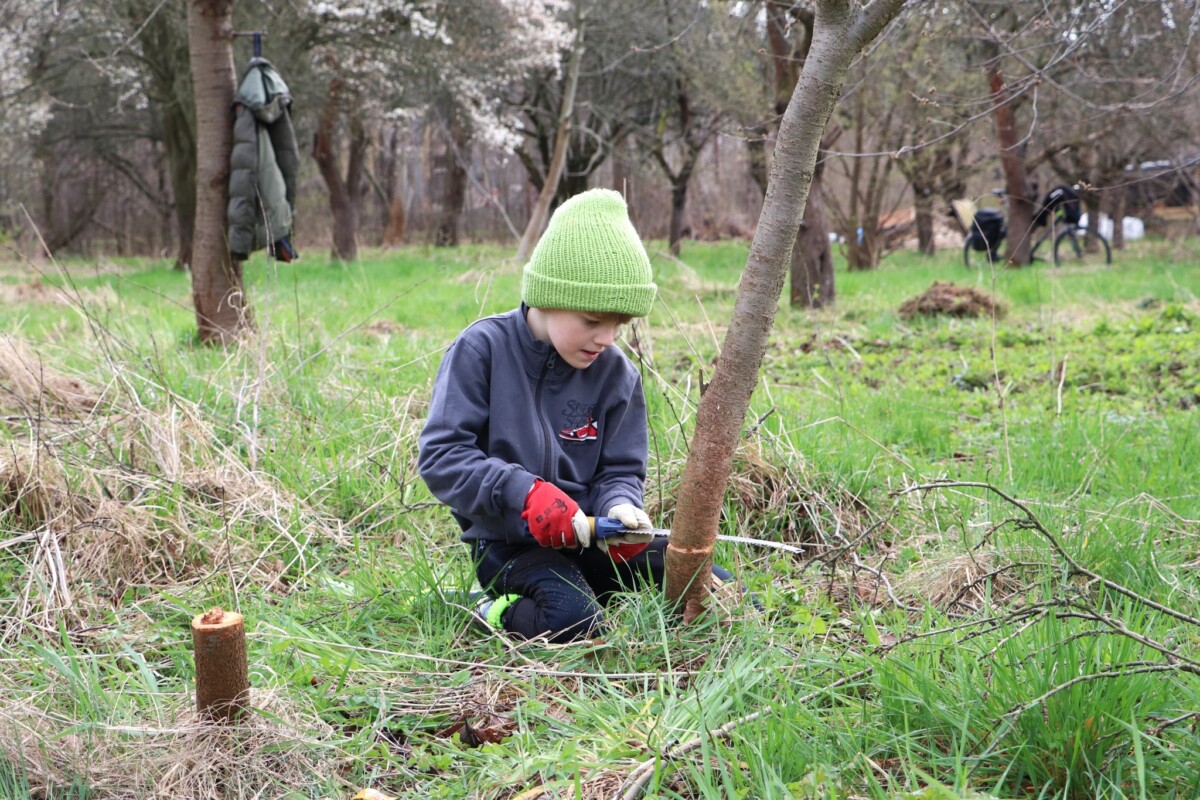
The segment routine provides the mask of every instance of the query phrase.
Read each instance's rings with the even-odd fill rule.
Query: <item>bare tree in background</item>
[[[513,112],[512,131],[520,138],[512,149],[526,171],[530,185],[540,194],[547,181],[558,140],[559,122],[568,94],[573,95],[572,113],[563,166],[558,180],[550,182],[554,191],[552,207],[588,188],[592,176],[645,116],[646,78],[654,54],[643,51],[647,43],[662,44],[657,34],[662,15],[658,4],[639,0],[577,0],[572,14],[586,18],[586,47],[581,58],[578,78],[572,86],[568,70],[548,67],[532,71],[511,86],[504,103]]]
[[[576,20],[575,35],[568,58],[566,75],[557,124],[557,129],[553,151],[542,185],[519,244],[516,257],[518,262],[523,263],[529,259],[545,227],[565,165],[570,137],[579,74],[585,49],[584,38],[586,24],[583,18]]]
[[[863,5],[847,0],[819,0],[816,6],[811,47],[780,126],[763,207],[739,289],[733,315],[714,376],[700,402],[694,434],[677,498],[672,537],[667,549],[666,595],[680,608],[686,620],[703,613],[708,596],[708,575],[732,462],[780,298],[794,240],[809,197],[821,141],[851,62],[899,12],[905,0],[873,0]]]
[[[1018,266],[1030,263],[1033,218],[1039,201],[1029,176],[1039,128],[1055,128],[1062,142],[1071,142],[1070,127],[1099,130],[1130,113],[1144,114],[1157,106],[1196,96],[1196,33],[1200,8],[1186,0],[1162,0],[1152,3],[1079,3],[1068,0],[1052,0],[1033,7],[1015,6],[1007,0],[973,0],[961,7],[963,35],[974,41],[979,67],[985,77],[1007,197],[1007,264]],[[1075,166],[1098,170],[1114,170],[1117,159],[1106,165],[1093,154],[1080,155]],[[1096,213],[1100,204],[1099,195],[1089,197],[1095,176],[1081,176],[1077,179],[1084,190],[1083,201]],[[1044,142],[1043,153],[1058,153],[1060,165],[1067,164],[1055,142]],[[1042,125],[1047,107],[1058,107],[1053,125]],[[1042,95],[1054,98],[1048,106]]]
[[[350,262],[356,260],[358,255],[358,230],[363,198],[367,187],[365,168],[368,140],[362,116],[346,106],[356,105],[356,96],[346,79],[335,72],[329,83],[327,92],[321,107],[316,131],[313,137],[312,154],[328,192],[330,210],[333,220],[331,256],[332,261]],[[347,137],[349,144],[344,174],[340,163],[338,142]],[[346,129],[343,137],[342,126]]]
[[[880,217],[896,210],[902,199],[894,196],[891,171],[893,167],[908,180],[918,251],[931,256],[935,251],[935,218],[949,215],[952,201],[965,197],[970,164],[969,114],[959,101],[980,81],[976,72],[967,69],[953,19],[947,19],[941,7],[917,6],[907,15],[903,26],[896,26],[887,38],[872,46],[870,56],[859,59],[848,74],[846,95],[834,115],[843,133],[829,155],[832,167],[842,173],[847,191],[829,192],[826,198],[839,233],[845,238],[849,270],[877,267],[881,256],[908,238],[908,221],[893,217],[885,230]]]
[[[668,235],[669,249],[672,255],[679,257],[685,225],[685,213],[689,186],[702,151],[717,134],[723,117],[721,109],[709,100],[702,87],[711,81],[711,73],[722,74],[716,24],[720,17],[714,16],[712,9],[685,2],[676,7],[664,1],[661,37],[665,44],[660,46],[655,68],[644,84],[651,91],[647,100],[648,115],[638,137],[671,186],[671,211]]]
[[[840,170],[844,178],[845,192],[829,192],[825,198],[838,230],[845,240],[844,250],[849,271],[871,270],[878,266],[884,245],[880,223],[886,200],[893,199],[893,204],[885,210],[895,211],[895,198],[888,198],[891,174],[896,161],[891,155],[866,155],[868,149],[884,148],[893,152],[899,149],[904,127],[896,120],[897,104],[881,84],[880,76],[871,74],[855,87],[852,96],[839,104],[828,135],[843,131],[852,138],[853,155],[848,158],[827,157],[833,168]]]
[[[233,141],[233,127],[229,118],[236,87],[232,48],[232,0],[188,0],[188,39],[196,108],[197,138],[197,192],[192,274],[193,297],[200,340],[206,343],[224,344],[236,340],[246,321],[247,310],[240,262],[232,261],[227,241],[227,220],[229,164]]]
[[[1159,163],[1170,160],[1181,147],[1185,151],[1196,148],[1194,111],[1197,107],[1200,43],[1194,42],[1200,11],[1195,4],[1178,0],[1159,0],[1156,15],[1143,5],[1114,6],[1104,25],[1095,27],[1072,55],[1049,71],[1039,107],[1040,123],[1033,135],[1036,146],[1030,165],[1048,164],[1056,182],[1075,185],[1088,218],[1088,228],[1097,232],[1102,211],[1113,221],[1112,244],[1119,249],[1123,243],[1121,221],[1139,175],[1138,165],[1144,162]]]

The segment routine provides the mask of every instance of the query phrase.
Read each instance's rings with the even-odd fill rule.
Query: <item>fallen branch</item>
[[[1042,535],[1069,566],[1072,574],[1085,576],[1110,590],[1166,615],[1200,628],[1200,619],[1156,602],[1081,565],[1069,554],[1057,539],[1025,504],[990,483],[967,481],[947,481],[916,485],[891,493],[893,497],[915,492],[949,488],[980,488],[990,491],[1023,512],[1026,519],[1017,523],[1035,531]]]

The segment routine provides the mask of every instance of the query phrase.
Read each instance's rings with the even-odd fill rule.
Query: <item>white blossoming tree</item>
[[[430,4],[400,0],[320,0],[309,4],[307,22],[317,71],[326,87],[313,153],[329,191],[335,231],[333,257],[345,260],[356,257],[359,206],[365,191],[363,169],[370,127],[389,116],[427,112],[456,155],[442,201],[445,212],[439,228],[438,241],[447,244],[457,243],[457,218],[466,193],[466,154],[473,141],[497,145],[511,145],[511,124],[504,123],[499,97],[503,88],[535,68],[557,67],[561,53],[570,41],[570,32],[560,19],[566,5],[558,0],[482,0],[478,2]]]

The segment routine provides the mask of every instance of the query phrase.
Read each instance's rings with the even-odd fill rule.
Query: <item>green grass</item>
[[[684,628],[652,592],[622,598],[603,642],[556,648],[507,642],[471,629],[462,599],[474,579],[452,524],[415,475],[416,440],[442,349],[471,320],[515,305],[521,271],[495,246],[377,252],[348,267],[310,256],[289,267],[252,259],[246,277],[258,332],[230,352],[197,345],[187,276],[157,262],[69,264],[40,278],[77,298],[72,303],[8,303],[0,314],[0,518],[0,633],[5,645],[0,711],[10,735],[0,739],[0,794],[92,798],[186,795],[344,797],[367,785],[399,796],[512,798],[541,784],[547,797],[611,797],[639,764],[672,750],[649,774],[647,797],[927,797],[1084,798],[1196,797],[1200,754],[1191,713],[1199,704],[1197,627],[1077,575],[1017,509],[981,488],[897,491],[941,480],[991,483],[1023,501],[1075,561],[1145,599],[1194,617],[1200,615],[1200,356],[1200,255],[1194,243],[1139,242],[1104,270],[1031,269],[969,274],[950,251],[931,260],[898,253],[873,272],[837,272],[838,304],[823,311],[780,308],[724,507],[723,532],[813,544],[817,559],[802,561],[764,549],[722,545],[719,554],[764,601],[764,613],[734,606],[720,619]],[[730,316],[747,245],[686,243],[680,261],[651,245],[661,301],[637,333],[651,419],[650,511],[669,525],[699,397]],[[255,711],[241,728],[216,732],[193,725],[189,618],[216,604],[247,615]],[[1007,312],[999,320],[900,319],[898,306],[940,279],[993,294]],[[84,381],[98,401],[90,413],[46,395],[31,404],[12,370],[17,352],[36,353],[23,374],[60,371]],[[4,267],[0,282],[27,283],[35,273],[21,264]]]

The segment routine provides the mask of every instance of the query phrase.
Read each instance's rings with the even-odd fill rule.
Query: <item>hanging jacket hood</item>
[[[228,216],[229,249],[241,261],[251,252],[292,236],[299,161],[298,149],[290,116],[292,97],[286,84],[274,66],[264,58],[254,58],[248,64],[234,99],[234,145],[231,153]]]

